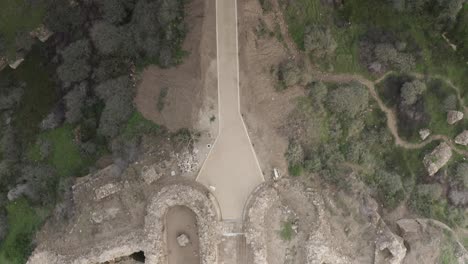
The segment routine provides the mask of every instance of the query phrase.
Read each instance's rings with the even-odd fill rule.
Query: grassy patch
[[[59,175],[63,177],[83,175],[84,170],[92,161],[92,157],[86,157],[82,155],[78,146],[74,143],[73,128],[69,125],[63,125],[63,126],[52,130],[46,131],[39,135],[39,140],[50,141],[52,148],[51,153],[47,160],[48,163],[55,167]],[[36,143],[28,152],[29,158],[36,161],[40,158],[39,151],[39,147]]]
[[[289,241],[293,238],[294,232],[292,223],[289,221],[285,221],[287,222],[283,222],[282,225],[281,229],[279,233],[280,237],[285,241]]]
[[[294,1],[282,0],[282,5],[286,7],[284,11],[285,16],[288,26],[289,33],[297,45],[301,50],[304,50],[304,35],[308,26],[317,23],[322,23],[325,17],[326,11],[323,7],[319,0],[300,0]]]
[[[446,245],[442,250],[440,255],[439,258],[439,263],[444,264],[453,264],[458,263],[458,260],[455,254],[453,246],[449,245]]]
[[[44,63],[47,61],[41,46],[36,46],[29,54],[19,68],[15,70],[8,68],[1,72],[2,76],[13,78],[20,82],[24,82],[26,85],[18,110],[15,112],[13,121],[19,134],[18,137],[27,145],[35,140],[36,135],[39,131],[39,125],[42,120],[49,112],[57,99],[57,95],[53,81],[48,77],[53,74],[53,70]]]
[[[447,109],[444,108],[444,100],[450,96],[456,96],[456,92],[445,81],[438,79],[431,79],[426,81],[427,89],[422,96],[423,108],[424,114],[428,116],[428,121],[423,124],[417,125],[409,124],[404,120],[399,120],[398,124],[400,135],[408,140],[416,141],[420,141],[419,134],[419,129],[428,128],[432,134],[438,134],[445,135],[452,138],[459,134],[467,127],[468,123],[466,119],[460,121],[454,125],[447,124]],[[415,79],[407,75],[399,75],[391,74],[387,78],[377,85],[377,92],[384,102],[388,107],[397,109],[399,105],[401,88],[405,82],[409,82]],[[455,109],[461,110],[463,108],[456,101]],[[398,113],[398,118],[402,117]]]
[[[0,246],[0,263],[11,264],[20,264],[25,263],[32,249],[32,245],[31,244],[34,233],[38,229],[45,218],[47,212],[37,210],[30,206],[26,199],[22,198],[10,203],[6,206],[8,217],[9,229],[6,238]]]
[[[158,133],[162,131],[162,128],[158,125],[147,119],[143,117],[141,113],[137,111],[135,111],[132,115],[130,119],[128,121],[122,133],[123,137],[129,139],[145,134],[154,133]]]
[[[0,3],[0,33],[4,36],[7,48],[8,55],[14,55],[16,50],[15,45],[15,40],[17,32],[28,33],[34,29],[40,24],[45,13],[45,6],[42,0],[33,1],[27,0],[2,0]]]

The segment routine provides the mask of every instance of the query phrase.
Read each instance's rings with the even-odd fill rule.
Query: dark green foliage
[[[402,104],[407,105],[413,105],[420,97],[424,92],[426,89],[426,85],[422,82],[418,80],[413,80],[415,81],[404,83],[401,89]]]
[[[22,179],[24,179],[29,186],[29,190],[26,194],[28,198],[36,204],[39,204],[43,206],[47,206],[54,205],[56,201],[57,197],[57,185],[59,179],[55,171],[51,166],[38,164],[39,165],[28,165],[22,168],[21,173]]]
[[[377,171],[373,179],[374,179],[375,183],[374,183],[377,187],[379,195],[381,196],[380,199],[386,207],[390,208],[394,208],[400,204],[405,197],[405,193],[403,187],[402,181],[401,180],[401,176],[395,173],[390,173],[386,171]]]
[[[114,137],[119,133],[121,128],[130,117],[133,111],[133,106],[132,102],[134,93],[132,84],[130,80],[127,76],[122,76],[105,82],[96,87],[96,93],[105,103],[105,107],[102,113],[99,123],[99,128],[98,130],[101,135],[108,137]]]
[[[128,51],[133,52],[132,56],[135,57],[141,61],[151,59],[156,60],[161,66],[165,67],[176,64],[178,61],[177,53],[179,52],[185,32],[185,28],[183,22],[183,0],[164,0],[156,1],[140,0],[136,4],[128,31],[131,32],[126,44],[132,46],[127,48]]]
[[[86,18],[87,18],[86,13],[81,4],[77,4],[73,5],[69,2],[63,2],[63,0],[47,0],[47,5],[46,9],[47,11],[45,17],[44,22],[47,27],[54,32],[72,33],[76,30],[81,28],[85,22]]]
[[[101,7],[101,9],[103,13],[103,18],[108,22],[114,24],[118,24],[124,21],[124,20],[128,14],[125,6],[126,2],[131,2],[133,1],[117,0],[103,0],[105,1],[100,1]]]
[[[18,233],[12,243],[8,244],[5,250],[7,254],[5,254],[8,259],[12,260],[16,263],[24,263],[28,260],[27,259],[32,251],[33,248],[31,244],[32,243],[32,239],[30,234],[26,233]]]
[[[6,211],[3,204],[2,205],[0,211],[0,245],[5,238],[7,234],[8,230],[8,221]]]
[[[72,33],[82,27],[85,22],[86,18],[86,13],[83,9],[81,5],[71,5],[69,2],[65,3],[61,0],[47,0],[47,3],[45,21],[44,21],[47,27],[54,32]]]
[[[116,78],[123,75],[129,71],[129,63],[118,58],[103,58],[99,63],[99,65],[94,69],[93,74],[93,79],[98,83],[100,83],[107,80]]]
[[[84,39],[75,42],[71,44],[62,52],[63,62],[57,69],[57,73],[60,80],[66,84],[77,82],[84,80],[88,78],[91,70],[91,67],[88,61],[91,55],[91,48],[88,40]]]
[[[462,162],[457,165],[455,170],[453,174],[453,179],[454,183],[462,188],[468,189],[468,163],[466,162]]]
[[[20,157],[20,149],[19,144],[16,133],[12,127],[9,127],[3,131],[1,141],[1,155],[3,159],[14,162],[18,161]]]
[[[71,91],[66,94],[64,98],[65,102],[66,110],[65,117],[67,122],[70,123],[75,123],[80,121],[82,117],[82,109],[86,95],[86,85],[76,85]]]
[[[409,200],[409,204],[411,208],[417,212],[425,217],[436,219],[443,222],[448,224],[449,226],[453,226],[460,225],[463,221],[464,218],[463,214],[463,210],[451,206],[447,203],[446,199],[440,196],[440,191],[435,190],[436,185],[418,185],[415,189],[412,195]]]
[[[158,125],[147,119],[143,117],[141,113],[135,111],[130,118],[127,123],[122,133],[123,137],[127,139],[135,138],[145,134],[156,134],[161,132],[162,128]]]
[[[96,22],[91,29],[90,34],[94,44],[101,54],[107,55],[115,53],[120,49],[122,43],[125,39],[119,28],[113,25],[106,22]]]
[[[449,38],[457,45],[457,53],[461,55],[464,61],[468,61],[468,4],[465,4],[458,16],[456,24],[450,32]]]
[[[259,0],[259,2],[262,8],[263,12],[267,12],[271,11],[272,7],[272,5],[271,0]]]
[[[301,164],[292,164],[294,165],[290,165],[288,169],[290,174],[295,177],[302,175],[303,171],[303,168]]]

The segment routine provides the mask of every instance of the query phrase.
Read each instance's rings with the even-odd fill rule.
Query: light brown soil
[[[203,111],[205,121],[203,124],[208,127],[216,124],[210,124],[209,118],[216,113],[216,52],[215,13],[212,1],[198,0],[188,1],[186,8],[187,17],[185,21],[188,28],[188,32],[182,48],[188,52],[188,56],[183,59],[183,63],[177,66],[166,69],[162,69],[156,66],[151,66],[145,69],[141,77],[141,81],[138,87],[135,102],[137,108],[145,117],[174,131],[183,128],[193,128],[198,129],[199,113]],[[164,107],[160,113],[157,106],[161,89],[167,89],[167,95],[164,99]]]
[[[259,39],[254,30],[259,23],[259,19],[263,19],[269,30],[273,31],[282,14],[273,12],[261,15],[262,11],[259,2],[255,0],[239,0],[238,9],[239,28],[240,78],[241,110],[256,152],[266,179],[271,178],[273,168],[277,168],[281,174],[287,173],[287,166],[284,158],[284,154],[287,147],[287,138],[280,136],[277,129],[283,125],[290,111],[295,107],[295,102],[290,102],[299,95],[303,94],[303,90],[298,87],[292,87],[283,92],[279,93],[275,90],[276,79],[270,71],[272,67],[276,67],[281,61],[293,56],[290,51],[289,43],[281,43],[275,37],[265,36]],[[279,22],[280,27],[284,29],[284,24]],[[271,2],[276,6],[276,1]]]
[[[168,264],[200,264],[199,245],[199,240],[197,222],[195,213],[185,206],[176,206],[169,209],[166,215],[166,223],[165,223],[168,259]],[[178,246],[177,237],[182,234],[189,236],[190,243],[184,247]]]

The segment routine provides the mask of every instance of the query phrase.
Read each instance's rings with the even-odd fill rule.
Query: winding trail
[[[395,144],[406,149],[419,149],[424,147],[434,141],[444,141],[457,153],[466,157],[468,157],[468,151],[460,149],[456,146],[452,139],[444,135],[431,135],[425,140],[419,143],[415,143],[409,142],[401,138],[398,132],[397,118],[394,110],[386,106],[377,93],[374,85],[377,84],[384,80],[388,76],[394,72],[388,72],[374,82],[360,75],[354,74],[335,74],[325,73],[312,68],[312,75],[321,81],[330,82],[341,83],[358,82],[367,87],[371,96],[377,103],[379,107],[385,114],[387,118],[387,126],[395,140]],[[445,79],[434,76],[432,78],[439,78],[446,82],[457,91],[457,96],[460,102],[463,101],[460,95],[458,88]],[[415,73],[414,72],[410,74],[421,79],[422,75]],[[462,104],[466,113],[468,109]]]

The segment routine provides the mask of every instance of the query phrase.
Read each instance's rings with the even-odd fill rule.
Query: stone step
[[[226,220],[222,222],[221,225],[223,236],[233,236],[242,235],[244,234],[243,229],[243,223],[239,221],[232,221]]]

